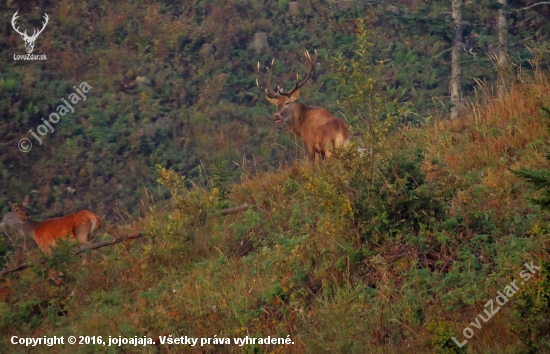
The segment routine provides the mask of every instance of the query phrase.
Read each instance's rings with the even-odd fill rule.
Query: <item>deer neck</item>
[[[29,218],[28,218],[23,221],[21,221],[22,230],[26,235],[31,237],[34,238],[34,232],[35,228],[39,226],[42,223],[35,221],[34,221]]]
[[[290,132],[300,137],[302,136],[302,127],[306,119],[306,113],[309,108],[303,104],[298,102],[294,102],[294,110],[293,119],[287,122]]]

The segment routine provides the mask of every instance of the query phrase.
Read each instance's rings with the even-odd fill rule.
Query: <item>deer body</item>
[[[302,138],[306,146],[309,161],[314,161],[316,153],[320,154],[321,159],[331,158],[334,150],[344,147],[349,141],[349,137],[348,126],[346,122],[333,116],[325,109],[307,106],[298,102],[294,102],[288,105],[289,113],[283,117],[284,111],[280,114],[278,109],[276,115],[276,121],[285,122],[288,127],[290,132]]]
[[[21,223],[23,231],[26,235],[32,237],[38,246],[46,255],[50,255],[52,247],[56,247],[56,240],[67,236],[72,240],[78,240],[81,245],[88,244],[91,237],[101,226],[101,218],[95,214],[87,210],[61,217],[53,218],[43,221],[37,221],[31,220],[26,209],[28,202],[28,195],[21,205],[16,205],[10,202],[10,206],[17,215]]]
[[[258,80],[256,82],[257,86],[266,93],[265,99],[278,107],[273,117],[274,121],[278,123],[283,122],[287,124],[290,132],[302,138],[307,148],[308,160],[315,161],[316,152],[320,154],[321,159],[330,158],[332,157],[334,149],[342,148],[348,144],[350,135],[348,125],[345,121],[335,117],[326,110],[321,108],[307,106],[296,101],[300,94],[300,88],[308,81],[312,74],[316,59],[312,59],[306,50],[305,55],[309,69],[305,79],[301,84],[299,81],[299,76],[296,74],[296,85],[290,92],[284,93],[281,88],[277,87],[277,93],[271,87],[271,81],[273,74],[273,69],[274,59],[271,64],[270,76],[267,82],[262,79],[265,87],[263,89]],[[259,76],[261,74],[259,62],[257,68]]]

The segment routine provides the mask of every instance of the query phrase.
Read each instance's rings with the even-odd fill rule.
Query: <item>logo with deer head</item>
[[[12,18],[11,24],[15,31],[20,34],[25,42],[25,47],[28,54],[31,54],[33,51],[37,37],[42,33],[45,28],[47,24],[49,19],[47,14],[44,15],[45,22],[42,22],[44,27],[38,31],[35,29],[33,32],[32,36],[27,35],[27,30],[24,32],[20,32],[18,27],[16,27],[16,21],[18,17],[18,11],[16,11]]]

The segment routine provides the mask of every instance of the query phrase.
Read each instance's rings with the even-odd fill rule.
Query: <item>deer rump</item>
[[[349,142],[349,135],[348,124],[344,121],[333,116],[327,111],[323,109],[312,109],[309,112],[305,112],[305,118],[302,125],[301,136],[307,148],[308,158],[312,161],[315,157],[315,153],[319,153],[322,158],[331,158],[334,149],[340,149],[346,146]],[[299,136],[300,134],[296,134],[291,128],[291,132]]]

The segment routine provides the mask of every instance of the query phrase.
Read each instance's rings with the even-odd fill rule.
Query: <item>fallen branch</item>
[[[105,241],[87,245],[79,248],[75,250],[75,255],[86,252],[86,251],[91,250],[97,249],[116,244],[128,240],[139,238],[144,236],[143,232],[139,232],[134,234],[129,235],[121,236]]]
[[[17,266],[10,268],[5,269],[0,272],[0,275],[4,275],[22,270],[23,270],[29,267],[32,263],[24,263]],[[42,259],[37,262],[38,264],[42,264],[46,262],[46,260],[44,259]]]
[[[241,212],[246,210],[253,204],[246,203],[242,204],[242,205],[226,209],[222,210],[221,213],[223,215],[229,215]]]
[[[533,7],[543,5],[550,5],[550,2],[539,2],[526,7],[514,10],[511,11],[515,12],[527,10]]]
[[[101,248],[123,242],[127,240],[139,238],[144,236],[143,232],[140,232],[133,234],[116,237],[109,240],[87,245],[74,250],[74,254],[77,255],[83,253],[87,251]],[[7,268],[0,271],[0,275],[4,275],[26,269],[32,265],[29,261],[28,263],[24,263],[11,268]],[[44,264],[46,261],[46,259],[40,259],[36,264]]]

